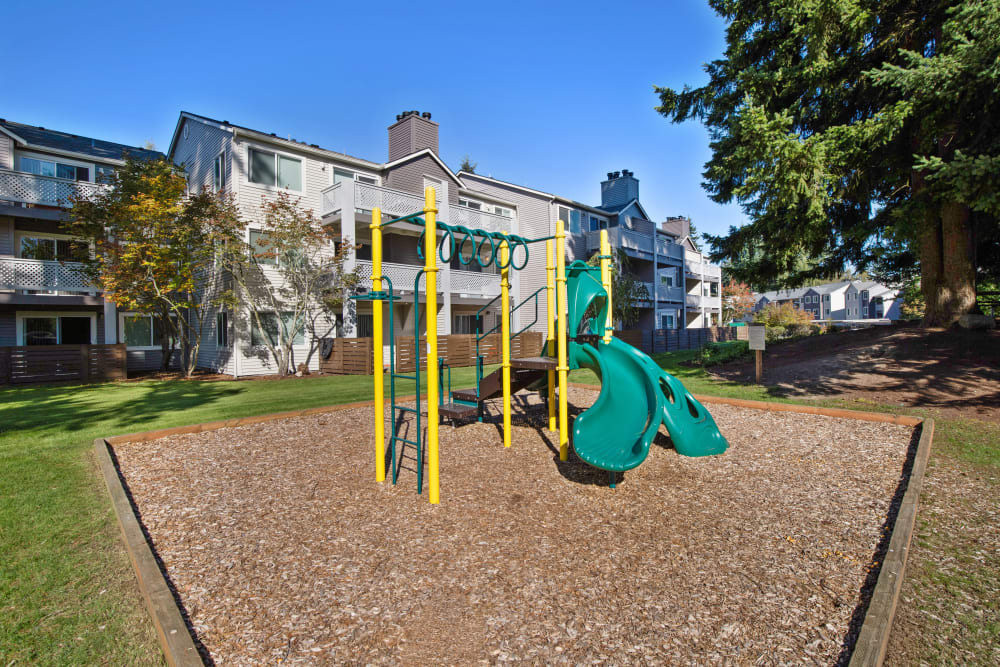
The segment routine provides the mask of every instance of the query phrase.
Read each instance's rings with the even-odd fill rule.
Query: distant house
[[[757,295],[754,311],[759,311],[772,303],[792,303],[794,307],[810,313],[814,320],[844,321],[878,319],[896,320],[900,318],[901,295],[894,290],[874,281],[863,281],[855,280],[834,282],[810,287],[770,291]]]

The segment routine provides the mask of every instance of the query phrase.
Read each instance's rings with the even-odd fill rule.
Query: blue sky
[[[671,215],[690,215],[700,231],[720,233],[745,219],[738,207],[713,204],[700,186],[702,168],[709,155],[707,133],[699,123],[672,124],[656,113],[653,85],[699,85],[707,81],[702,64],[719,56],[724,49],[723,24],[702,0],[678,0],[674,2],[398,3],[370,2],[196,4],[15,2],[3,11],[8,26],[47,26],[44,39],[25,39],[31,31],[17,30],[13,52],[21,66],[5,68],[0,117],[135,145],[149,141],[166,150],[180,110],[187,110],[374,160],[386,160],[386,128],[403,109],[429,110],[440,124],[440,155],[454,169],[468,153],[481,173],[591,203],[599,202],[599,183],[608,171],[631,169],[640,180],[640,198],[656,220]]]

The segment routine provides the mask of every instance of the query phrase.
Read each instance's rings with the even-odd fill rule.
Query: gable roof
[[[165,157],[161,152],[73,134],[41,127],[0,119],[0,128],[24,148],[46,150],[94,159],[120,163],[125,153],[139,159],[150,160]]]
[[[652,220],[639,201],[637,197],[624,204],[609,206],[600,206],[595,208],[612,213],[619,213],[634,204],[642,214],[645,220],[652,222]]]
[[[382,165],[383,169],[389,170],[397,166],[413,160],[420,157],[428,156],[432,158],[459,187],[464,189],[465,185],[458,177],[441,159],[431,148],[426,148],[402,157],[394,161]]]
[[[187,111],[181,112],[168,149],[168,155],[173,155],[183,125],[186,120],[191,120],[210,125],[222,130],[230,132],[234,135],[241,135],[286,146],[292,149],[314,154],[324,157],[329,157],[374,170],[382,169],[383,164],[322,148],[317,144],[313,144],[296,140],[282,138],[273,133],[268,133],[232,123],[226,120],[221,121]]]

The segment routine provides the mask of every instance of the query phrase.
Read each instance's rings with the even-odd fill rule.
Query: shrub
[[[729,341],[725,342],[716,342],[708,343],[700,349],[698,355],[693,361],[694,365],[709,366],[726,363],[741,358],[749,353],[749,345],[747,341]]]
[[[775,343],[787,337],[787,328],[783,326],[767,326],[765,330],[765,339],[766,343]]]
[[[791,302],[786,302],[779,304],[769,304],[763,309],[755,314],[754,323],[763,324],[768,327],[787,327],[795,325],[810,325],[813,321],[812,316],[809,312],[795,308]]]

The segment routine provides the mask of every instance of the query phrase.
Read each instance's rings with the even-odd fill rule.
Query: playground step
[[[519,369],[544,370],[555,370],[557,366],[557,359],[549,357],[527,357],[529,358],[511,359],[511,367]]]
[[[440,416],[452,419],[458,419],[475,417],[477,413],[476,407],[453,402],[440,405],[438,409]]]
[[[475,388],[471,389],[459,390],[452,390],[452,399],[469,402],[474,404],[478,402]]]

